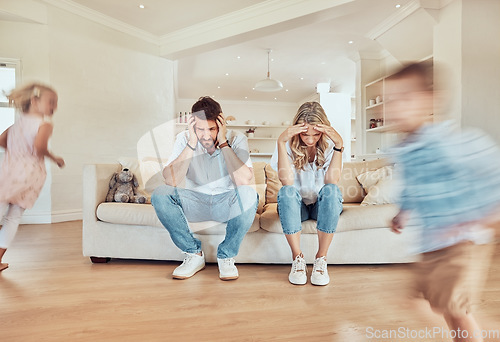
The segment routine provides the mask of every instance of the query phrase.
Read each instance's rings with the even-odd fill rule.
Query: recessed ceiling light
[[[140,3],[139,8],[144,9],[145,7],[142,3],[141,5]]]
[[[246,97],[245,95],[245,99],[248,99],[247,95]]]
[[[229,73],[224,74],[227,76],[229,76]]]
[[[216,87],[219,89],[222,87],[220,86]]]
[[[400,8],[401,6],[402,5],[398,4],[394,6],[397,8]]]
[[[351,40],[347,43],[349,44],[353,44],[355,42]]]
[[[302,77],[300,77],[300,80],[304,80],[304,78]]]
[[[237,55],[237,59],[240,59],[242,57],[238,56]]]
[[[274,99],[275,100],[277,100],[276,96]]]
[[[284,91],[288,92],[290,90],[287,89]]]

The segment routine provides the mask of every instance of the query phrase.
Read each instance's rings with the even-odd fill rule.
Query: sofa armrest
[[[112,174],[120,169],[120,164],[90,164],[84,166],[83,175],[83,219],[84,227],[86,222],[96,222],[97,220],[96,211],[99,204],[104,202],[109,188],[109,182]]]

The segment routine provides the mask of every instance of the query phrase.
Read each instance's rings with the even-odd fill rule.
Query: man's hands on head
[[[190,115],[188,119],[188,123],[189,139],[188,141],[190,146],[195,147],[197,143],[198,139],[195,132],[195,117],[192,115]]]
[[[219,145],[227,140],[226,136],[227,132],[227,127],[226,123],[225,118],[222,112],[221,112],[217,118],[216,121],[218,127],[217,140],[217,141]]]

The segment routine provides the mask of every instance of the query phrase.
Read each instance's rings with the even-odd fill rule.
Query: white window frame
[[[0,57],[0,67],[4,67],[11,68],[15,69],[15,78],[16,76],[15,84],[16,88],[21,82],[21,60],[19,59],[6,58]],[[0,107],[8,107],[8,103],[4,102],[0,102]]]
[[[20,83],[21,85],[21,60],[19,59],[6,58],[0,57],[0,67],[14,68],[15,70],[15,87],[19,86]],[[6,102],[0,102],[0,107],[5,108],[9,107],[9,104]],[[14,120],[17,120],[19,114],[16,110],[14,116]],[[3,156],[4,152],[4,148],[0,148],[0,155]],[[2,133],[1,131],[0,134]]]

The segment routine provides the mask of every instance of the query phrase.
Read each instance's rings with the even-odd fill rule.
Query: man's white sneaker
[[[185,259],[183,260],[182,264],[175,269],[172,274],[173,278],[178,279],[186,279],[191,277],[199,271],[205,268],[205,260],[203,252],[201,256],[197,254],[193,253],[185,253],[186,255]]]
[[[292,267],[290,272],[289,275],[289,282],[295,285],[302,285],[306,284],[307,280],[307,268],[305,260],[302,255],[297,255],[295,259],[292,263]]]
[[[314,285],[322,286],[327,285],[330,281],[330,280],[327,269],[327,263],[326,258],[324,255],[323,257],[317,258],[315,259],[311,276],[311,283]]]
[[[233,258],[218,259],[220,258],[217,259],[219,270],[219,276],[221,280],[233,280],[238,279],[239,276],[237,268],[235,265],[235,259]]]

